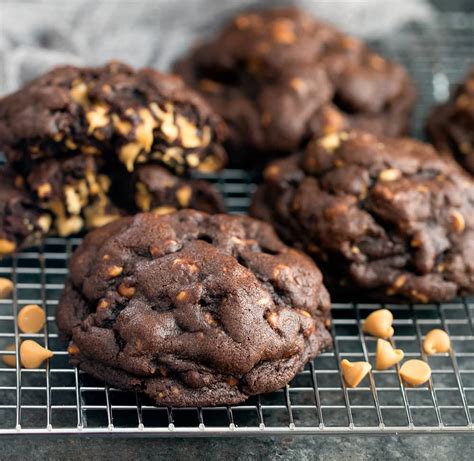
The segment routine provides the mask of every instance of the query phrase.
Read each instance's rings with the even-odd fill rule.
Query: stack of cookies
[[[115,62],[99,68],[62,67],[54,70],[35,80],[17,92],[0,100],[0,146],[7,156],[8,165],[0,174],[5,179],[1,184],[3,226],[0,230],[0,254],[7,254],[38,241],[48,230],[63,237],[109,223],[122,215],[150,210],[165,211],[190,206],[212,212],[223,211],[223,202],[217,191],[207,183],[200,181],[189,182],[174,175],[185,175],[192,170],[209,172],[221,169],[227,160],[221,143],[226,131],[221,120],[196,93],[185,86],[180,78],[163,74],[150,69],[137,71],[124,64]]]
[[[455,160],[472,172],[474,130],[472,78],[459,88],[453,101],[433,111],[428,130],[443,156],[429,145],[406,137],[415,98],[414,85],[405,68],[371,51],[364,43],[291,7],[246,13],[233,18],[216,39],[198,46],[174,66],[183,79],[147,69],[136,71],[119,62],[92,69],[67,67],[54,70],[0,101],[0,143],[8,158],[0,188],[0,252],[6,254],[33,243],[49,230],[65,237],[84,228],[101,227],[88,234],[70,261],[70,275],[56,312],[61,335],[68,340],[71,363],[117,387],[144,392],[157,404],[181,406],[235,404],[257,393],[274,391],[289,382],[307,362],[331,345],[330,294],[337,299],[419,302],[440,302],[474,292],[474,180]],[[254,218],[221,214],[224,201],[208,182],[187,177],[192,171],[213,172],[225,167],[227,150],[231,164],[264,171],[250,211]]]

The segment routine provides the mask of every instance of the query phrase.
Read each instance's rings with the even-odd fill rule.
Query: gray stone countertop
[[[74,460],[90,459],[111,460],[157,459],[164,460],[200,460],[275,459],[296,460],[300,461],[317,459],[328,460],[402,459],[407,460],[445,460],[449,459],[458,461],[472,459],[474,452],[474,439],[473,435],[461,436],[452,435],[362,436],[340,436],[315,436],[201,439],[167,438],[120,438],[115,436],[105,437],[14,437],[0,438],[1,459],[16,460],[42,459],[55,460],[69,459]]]

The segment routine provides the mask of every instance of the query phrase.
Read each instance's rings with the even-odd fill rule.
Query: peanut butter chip
[[[70,355],[77,355],[81,352],[80,351],[77,345],[73,343],[72,343],[68,346],[67,350]]]
[[[7,365],[11,367],[16,367],[16,356],[14,355],[3,355],[2,358],[3,362]],[[5,347],[6,352],[7,351],[15,351],[15,344],[10,344]]]
[[[9,297],[13,291],[14,286],[12,281],[6,278],[0,277],[0,299],[4,299]]]
[[[456,232],[461,233],[464,231],[465,227],[465,220],[463,216],[459,211],[455,210],[454,209],[451,213],[451,225],[452,229]]]
[[[282,44],[290,44],[295,42],[296,36],[294,31],[294,27],[293,23],[289,20],[283,19],[275,21],[272,25],[272,36],[275,41]]]
[[[122,274],[123,270],[123,267],[114,265],[112,266],[110,266],[107,270],[107,274],[111,277],[116,277]]]
[[[176,191],[176,196],[180,206],[184,207],[188,207],[192,196],[192,190],[190,186],[186,185],[185,185],[181,187]]]
[[[14,252],[16,248],[16,246],[15,242],[7,240],[8,239],[0,239],[0,255],[2,255],[9,254]]]
[[[34,304],[23,306],[23,308],[20,311],[17,318],[18,322],[18,326],[22,332],[27,333],[36,333],[40,331],[43,327],[45,323],[46,319],[46,315],[44,310],[39,306]]]
[[[110,120],[108,116],[107,117],[108,108],[104,106],[100,105],[95,105],[90,111],[86,113],[86,119],[89,124],[88,133],[92,133],[95,129],[104,127],[108,124]]]
[[[42,183],[36,190],[38,197],[42,198],[46,198],[47,197],[51,194],[52,190],[51,184],[47,183]]]
[[[37,368],[47,359],[51,358],[53,354],[51,351],[43,347],[34,341],[30,340],[25,340],[27,341],[22,342],[20,348],[20,357],[22,366],[26,368]]]
[[[383,338],[387,338],[392,337],[394,333],[394,329],[392,328],[393,316],[391,312],[387,309],[380,309],[371,313],[365,320],[363,326],[363,331],[373,336]]]
[[[52,221],[52,219],[50,215],[49,214],[45,214],[39,217],[37,222],[39,227],[43,230],[43,232],[47,233],[51,227]]]
[[[153,209],[152,212],[157,215],[164,215],[172,213],[176,211],[176,208],[171,206],[161,206],[163,207],[158,207]]]
[[[400,374],[403,380],[408,384],[412,386],[417,386],[423,384],[429,380],[431,375],[431,369],[427,363],[421,360],[415,359],[406,361],[401,367],[400,370]]]
[[[123,283],[121,283],[118,288],[118,293],[119,291],[120,295],[124,297],[129,298],[133,297],[136,291],[135,287],[131,286],[128,286]]]
[[[341,367],[343,376],[346,383],[348,387],[354,388],[358,386],[363,379],[369,372],[372,368],[370,363],[364,361],[356,362],[351,362],[346,359],[341,361]]]
[[[423,348],[426,354],[431,355],[438,353],[445,353],[450,351],[451,345],[450,339],[448,335],[444,330],[438,329],[434,329],[429,331],[425,337],[423,343]]]
[[[379,175],[380,180],[387,182],[389,182],[397,180],[401,177],[401,171],[395,168],[387,168],[389,169],[382,170]]]
[[[142,147],[139,143],[132,142],[125,145],[120,149],[119,156],[120,160],[124,163],[128,171],[131,172],[134,170],[134,165],[136,160],[142,149]]]
[[[383,339],[377,339],[376,356],[376,366],[377,370],[384,370],[389,368],[398,363],[402,360],[404,356],[404,352],[399,349],[393,349],[392,345],[387,341]]]
[[[338,133],[330,133],[319,140],[318,142],[326,151],[331,152],[338,148],[340,146],[341,142],[340,143],[341,139]]]
[[[70,93],[71,96],[74,101],[83,106],[87,106],[89,104],[88,95],[88,89],[85,83],[83,82],[78,82],[71,88]]]

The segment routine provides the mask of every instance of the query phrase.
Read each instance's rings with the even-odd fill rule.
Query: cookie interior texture
[[[433,143],[441,152],[446,153],[452,156],[468,171],[474,175],[474,66],[470,71],[463,82],[459,84],[450,100],[444,104],[437,107],[432,111],[427,123],[427,128],[428,134]]]
[[[23,188],[23,178],[15,175],[16,174],[4,166],[0,168],[0,257],[14,252],[18,249],[26,246],[38,244],[49,230],[51,223],[51,216],[36,205],[32,197]]]
[[[136,70],[118,61],[97,68],[59,67],[36,79],[16,92],[0,99],[0,148],[4,149],[12,176],[22,178],[22,184],[14,186],[29,197],[32,202],[52,218],[52,232],[64,236],[104,225],[123,215],[158,208],[163,212],[190,206],[210,212],[223,212],[223,201],[216,189],[206,182],[178,178],[173,175],[185,175],[194,170],[209,172],[222,168],[226,160],[226,155],[221,145],[225,132],[224,124],[197,93],[187,87],[179,77],[163,74],[151,69]],[[14,242],[17,249],[28,243],[26,239],[19,239]],[[7,232],[0,228],[0,237]]]
[[[204,171],[216,171],[225,164],[225,154],[220,144],[224,134],[224,126],[219,117],[214,114],[205,101],[185,85],[180,78],[147,68],[136,70],[120,62],[112,62],[104,66],[93,68],[83,68],[70,66],[59,67],[34,80],[16,92],[0,100],[0,142],[10,162],[21,168],[29,168],[28,162],[51,157],[71,156],[76,153],[93,156],[114,156],[132,172],[137,163],[154,160],[180,173],[192,169]]]
[[[248,154],[246,161],[254,164],[265,156],[291,152],[300,147],[310,138],[347,128],[354,127],[390,136],[400,135],[407,132],[415,96],[414,84],[403,67],[369,50],[364,43],[339,31],[334,27],[313,18],[298,9],[291,7],[255,11],[235,16],[214,40],[198,46],[175,64],[175,69],[193,87],[200,90],[215,109],[227,122],[231,130],[232,161],[237,164]]]
[[[255,216],[271,222],[285,241],[312,254],[325,274],[325,282],[335,298],[347,291],[350,295],[367,296],[381,300],[408,300],[418,302],[443,301],[474,291],[474,182],[455,162],[438,154],[430,145],[409,138],[383,138],[361,131],[342,131],[312,141],[303,154],[276,161],[267,167],[264,173],[265,180],[254,197],[251,213]]]
[[[143,392],[158,404],[178,406],[236,404],[255,394],[273,391],[288,383],[306,362],[330,345],[330,298],[322,282],[321,273],[309,257],[283,244],[268,225],[252,218],[226,215],[210,215],[190,210],[183,210],[165,216],[149,213],[121,219],[88,234],[70,261],[70,277],[57,309],[57,322],[61,334],[71,340],[69,349],[71,360],[85,371],[117,387]]]

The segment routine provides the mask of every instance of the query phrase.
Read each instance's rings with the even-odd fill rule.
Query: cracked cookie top
[[[71,259],[69,280],[57,311],[58,325],[63,334],[72,339],[71,357],[91,374],[101,377],[101,367],[111,367],[109,383],[143,391],[160,403],[179,405],[213,404],[238,402],[253,394],[277,389],[288,382],[308,360],[329,344],[330,301],[319,271],[311,259],[298,251],[287,247],[278,239],[269,225],[248,217],[205,214],[188,209],[164,216],[148,213],[121,219],[89,234]]]

